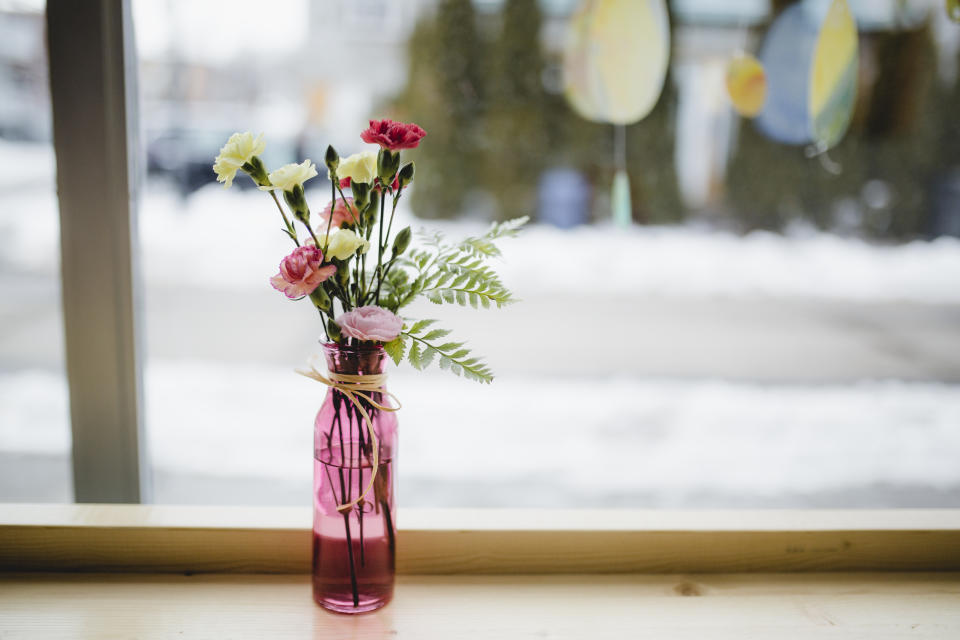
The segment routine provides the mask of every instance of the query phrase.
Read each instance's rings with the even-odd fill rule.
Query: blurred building
[[[49,97],[47,89],[47,69],[44,36],[44,15],[41,9],[23,8],[0,13],[0,97],[0,138],[31,141],[50,139]]]

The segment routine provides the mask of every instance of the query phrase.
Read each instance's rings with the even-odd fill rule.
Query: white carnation
[[[237,171],[245,164],[249,162],[253,157],[262,153],[265,147],[265,142],[262,134],[255,137],[250,132],[238,133],[231,134],[226,144],[222,147],[213,167],[216,174],[218,182],[223,182],[226,189],[231,186]]]

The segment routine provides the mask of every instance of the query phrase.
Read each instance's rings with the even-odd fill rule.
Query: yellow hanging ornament
[[[945,0],[946,10],[948,16],[952,21],[960,23],[960,0]]]
[[[754,117],[761,111],[765,103],[767,94],[767,85],[766,74],[762,64],[751,54],[740,54],[731,59],[728,64],[726,76],[726,86],[729,98],[735,110],[744,117]]]

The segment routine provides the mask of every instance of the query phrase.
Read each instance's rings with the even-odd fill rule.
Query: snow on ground
[[[948,238],[886,246],[809,230],[785,236],[762,232],[742,236],[690,226],[619,229],[603,225],[564,230],[534,224],[517,240],[503,242],[504,256],[499,270],[522,298],[524,291],[555,292],[586,290],[609,295],[739,296],[945,303],[960,303],[960,239]],[[142,200],[139,229],[144,274],[147,286],[170,285],[243,291],[261,287],[291,246],[280,232],[279,217],[269,196],[255,191],[225,190],[213,184],[183,200],[167,189],[148,189]],[[6,240],[0,251],[0,264],[6,270],[56,274],[58,237],[56,201],[51,188],[5,193],[0,200],[0,227]],[[402,205],[394,227],[439,228],[453,239],[486,229],[483,224],[419,221]],[[325,205],[327,194],[314,190],[308,194],[315,210]]]
[[[0,190],[7,191],[18,188],[38,189],[52,186],[55,173],[55,156],[51,144],[39,144],[6,140],[0,137],[0,166],[3,170],[0,174]]]
[[[689,227],[634,228],[623,230],[604,225],[564,230],[533,224],[519,239],[504,241],[501,273],[522,297],[524,290],[544,292],[586,290],[614,295],[745,296],[798,297],[875,301],[897,300],[930,303],[960,303],[960,239],[948,238],[889,246],[872,245],[863,241],[810,231],[788,236],[757,232],[742,237],[729,233]],[[260,286],[289,248],[289,242],[279,231],[279,217],[268,197],[262,193],[229,191],[213,186],[202,189],[185,202],[161,193],[149,194],[142,207],[141,232],[148,282],[243,289]],[[452,239],[485,231],[485,224],[418,221],[402,206],[394,227],[438,228]],[[309,193],[315,210],[327,202],[324,193]],[[230,246],[230,278],[224,278],[223,251]]]
[[[918,486],[944,490],[960,486],[960,392],[956,386],[933,383],[868,382],[832,386],[765,385],[716,381],[678,381],[632,378],[592,379],[504,376],[488,388],[440,372],[425,374],[400,370],[391,381],[391,388],[402,398],[400,482],[415,485],[450,483],[462,489],[465,501],[483,493],[498,506],[511,506],[510,490],[528,479],[595,500],[638,492],[670,496],[682,507],[685,496],[707,492],[744,499],[873,486]],[[147,423],[164,426],[149,433],[150,452],[159,471],[190,475],[254,477],[307,484],[311,470],[312,418],[326,389],[281,367],[215,365],[208,362],[172,361],[152,364],[146,372]],[[28,372],[0,375],[0,450],[60,454],[68,451],[65,386],[55,374]],[[37,398],[49,398],[51,385],[58,400],[37,411]]]

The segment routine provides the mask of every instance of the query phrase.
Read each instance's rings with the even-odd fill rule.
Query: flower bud
[[[338,268],[338,271],[336,275],[340,285],[346,290],[349,284],[350,278],[351,276],[349,268]],[[342,261],[336,261],[339,263],[345,263],[349,259]]]
[[[325,163],[331,174],[335,174],[336,170],[339,165],[340,160],[337,151],[329,144],[325,156]]]
[[[315,307],[322,311],[329,312],[331,309],[331,301],[324,288],[321,286],[315,289],[309,296]]]
[[[409,246],[412,234],[410,226],[408,226],[399,232],[396,236],[393,243],[393,256],[395,257],[401,255]]]
[[[330,318],[327,323],[327,332],[330,338],[333,342],[340,343],[341,339],[341,332],[340,328],[332,318]]]
[[[377,169],[378,175],[383,185],[388,185],[392,184],[394,175],[398,172],[400,161],[400,156],[399,152],[393,152],[385,148],[381,148],[377,160]]]
[[[370,184],[358,182],[353,182],[351,185],[351,190],[355,206],[362,210],[370,200],[371,192]]]
[[[409,162],[402,167],[399,172],[399,187],[402,189],[412,182],[414,176],[415,170],[414,162]]]
[[[305,224],[309,224],[310,212],[305,199],[302,185],[296,184],[291,191],[283,191],[284,199],[293,212],[296,218]]]
[[[241,169],[249,175],[258,186],[272,186],[260,157],[253,155],[250,160],[242,165]]]
[[[363,225],[365,229],[369,229],[376,223],[380,199],[380,193],[377,191],[373,191],[369,193],[370,202],[363,212]]]

